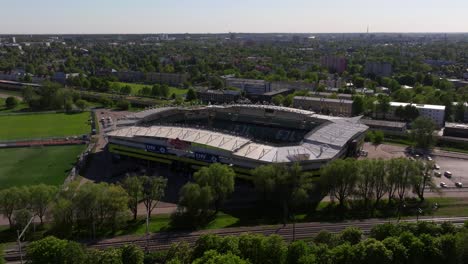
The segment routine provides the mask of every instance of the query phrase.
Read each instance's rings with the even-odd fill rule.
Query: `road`
[[[360,221],[349,221],[337,223],[321,222],[315,222],[292,224],[284,225],[274,225],[250,227],[224,228],[225,229],[208,230],[188,232],[163,232],[150,234],[149,236],[124,236],[87,243],[89,248],[103,249],[111,247],[119,247],[126,244],[132,244],[140,246],[142,249],[150,251],[166,250],[174,243],[185,242],[193,245],[201,235],[208,234],[214,234],[222,236],[235,235],[240,235],[244,233],[268,235],[276,234],[282,237],[287,241],[291,241],[301,239],[307,239],[315,237],[318,232],[325,230],[334,233],[338,233],[350,226],[356,227],[361,229],[365,235],[369,234],[370,230],[376,225],[382,224],[390,222],[390,220],[376,219],[371,219]],[[420,218],[419,221],[425,221],[437,223],[451,222],[457,225],[461,225],[466,221],[468,221],[468,217],[458,217],[448,218],[440,217],[438,218]],[[19,258],[19,253],[16,246],[5,251],[5,259],[8,261],[17,261]],[[407,219],[400,222],[416,222],[416,219]]]

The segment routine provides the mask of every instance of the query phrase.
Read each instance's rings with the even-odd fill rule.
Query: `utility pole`
[[[17,229],[17,240],[19,249],[20,259],[20,263],[23,264],[22,248],[21,239],[24,235],[27,229],[33,221],[35,219],[35,215],[34,217],[33,215],[27,224],[24,228],[21,233]]]

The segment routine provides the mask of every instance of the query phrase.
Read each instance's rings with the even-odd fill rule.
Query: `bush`
[[[141,248],[135,245],[126,245],[122,247],[122,263],[125,264],[143,264],[144,258],[144,253]]]
[[[126,100],[122,100],[118,102],[117,103],[116,105],[119,110],[128,110],[130,107],[130,103]]]
[[[7,99],[6,97],[5,105],[8,109],[12,109],[16,107],[19,103],[18,99],[14,97],[8,97]]]
[[[360,242],[363,234],[361,230],[359,228],[353,227],[349,227],[347,228],[341,232],[341,240],[344,242],[348,242],[352,245],[356,244]]]

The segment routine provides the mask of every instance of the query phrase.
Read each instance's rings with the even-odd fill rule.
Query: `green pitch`
[[[85,145],[74,145],[72,146],[34,147],[35,148],[18,148],[0,149],[0,189],[16,186],[32,185],[42,183],[52,185],[58,185],[62,184],[67,174],[77,159],[77,157],[85,149]]]
[[[0,123],[1,127],[0,132],[0,140],[32,139],[39,138],[57,137],[77,135],[88,134],[90,131],[90,126],[87,121],[90,117],[90,112],[82,112],[84,113],[72,114],[59,113],[45,114],[10,115],[0,116]]]

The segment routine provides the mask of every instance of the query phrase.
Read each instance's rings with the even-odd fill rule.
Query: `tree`
[[[10,227],[13,227],[12,217],[15,209],[20,209],[19,207],[21,203],[22,196],[21,195],[21,189],[20,189],[16,187],[0,190],[0,212],[8,219]]]
[[[365,112],[365,105],[364,98],[361,96],[355,96],[353,99],[352,109],[353,115],[360,115]]]
[[[277,95],[272,98],[272,100],[273,104],[278,105],[282,105],[284,100],[284,96],[280,94],[281,95]]]
[[[385,95],[380,94],[377,98],[378,104],[378,109],[381,114],[382,114],[384,119],[386,118],[386,114],[389,112],[390,108],[390,97]]]
[[[132,93],[132,87],[128,85],[126,85],[120,89],[120,91],[122,94],[129,95]]]
[[[402,105],[398,106],[395,110],[395,111],[394,115],[400,119],[401,120],[407,119],[406,118],[406,114],[405,109]]]
[[[363,235],[363,233],[359,228],[353,227],[348,227],[342,231],[340,235],[340,237],[342,241],[350,243],[352,245],[358,244],[361,240]]]
[[[41,224],[43,224],[43,218],[49,205],[52,201],[54,197],[57,192],[57,187],[43,184],[38,185],[34,185],[29,187],[29,204],[31,209],[34,213],[36,215],[40,218]]]
[[[404,115],[403,117],[405,121],[411,121],[415,119],[419,116],[419,111],[414,105],[410,104],[409,104],[404,107]]]
[[[418,196],[421,201],[424,201],[424,195],[425,191],[428,186],[432,189],[435,189],[435,185],[432,180],[433,168],[435,163],[432,161],[428,161],[424,163],[419,160],[413,162],[414,170],[412,176],[412,180],[413,192]]]
[[[138,212],[138,206],[139,202],[143,199],[143,183],[142,178],[141,178],[137,176],[128,176],[130,177],[126,177],[122,183],[122,187],[125,189],[129,196],[129,201],[128,206],[133,214],[133,220],[136,220]]]
[[[143,264],[144,262],[144,253],[141,248],[135,245],[131,244],[132,245],[126,245],[121,248],[122,252],[121,251],[122,257],[122,264]]]
[[[424,117],[417,117],[411,125],[410,137],[415,143],[417,147],[426,148],[430,148],[435,143],[435,139],[433,134],[436,127],[434,123],[430,118]]]
[[[354,159],[348,159],[344,160],[338,159],[328,164],[322,169],[321,176],[321,183],[326,189],[330,195],[338,200],[341,207],[343,207],[347,198],[353,193],[358,179],[358,168]]]
[[[191,87],[190,89],[188,89],[186,97],[186,101],[192,101],[197,99],[197,96],[195,92]]]
[[[119,110],[128,110],[130,107],[130,102],[126,100],[121,100],[117,102],[117,105],[116,105]]]
[[[212,202],[214,198],[213,197],[212,190],[209,186],[202,187],[195,183],[186,183],[181,189],[180,193],[179,206],[183,207],[189,215],[195,217],[204,216],[209,209]]]
[[[5,101],[5,104],[6,108],[11,109],[15,108],[19,103],[17,98],[13,97],[7,97]]]
[[[466,107],[464,102],[458,102],[455,109],[455,121],[459,122],[463,122],[465,118],[465,115]]]
[[[376,147],[382,143],[383,143],[384,139],[384,133],[382,131],[378,130],[377,130],[373,132],[373,137],[371,138],[372,142],[372,144]]]
[[[292,264],[298,264],[300,259],[310,253],[310,248],[305,241],[301,240],[297,240],[299,241],[295,241],[290,244],[289,243],[287,254],[287,263]]]
[[[217,213],[220,207],[225,200],[231,195],[234,190],[234,186],[235,174],[234,170],[229,166],[218,163],[214,163],[208,167],[203,167],[198,171],[194,175],[195,182],[202,187],[207,187],[211,188],[211,192],[213,196],[214,202],[215,213]]]
[[[156,177],[142,176],[143,196],[143,202],[145,206],[147,213],[148,217],[151,217],[152,212],[162,198],[164,197],[167,184],[167,179],[160,177]]]
[[[273,201],[279,205],[282,209],[284,222],[286,222],[287,217],[294,216],[291,213],[291,209],[305,201],[308,197],[308,193],[312,187],[310,174],[302,172],[302,169],[299,164],[295,163],[291,167],[272,165],[267,165],[261,166],[252,171],[252,175],[254,176],[254,182],[256,189],[263,193],[264,199],[268,199]]]
[[[33,264],[52,263],[64,263],[63,260],[64,253],[66,253],[67,244],[67,240],[61,240],[53,236],[49,236],[40,240],[34,241],[29,244],[26,250],[26,257],[29,263]]]
[[[79,99],[81,100],[77,100],[75,103],[75,105],[81,110],[79,111],[83,111],[85,110],[87,106],[87,102],[85,100]]]
[[[248,262],[233,254],[232,253],[222,254],[219,253],[214,250],[209,250],[200,258],[193,261],[193,264],[219,264],[223,263],[228,264],[248,264]]]
[[[379,159],[377,160],[372,160],[373,165],[372,168],[372,174],[374,185],[373,184],[374,191],[375,205],[377,206],[379,203],[382,197],[384,196],[387,189],[386,181],[387,175],[387,170],[386,163],[383,159]]]

